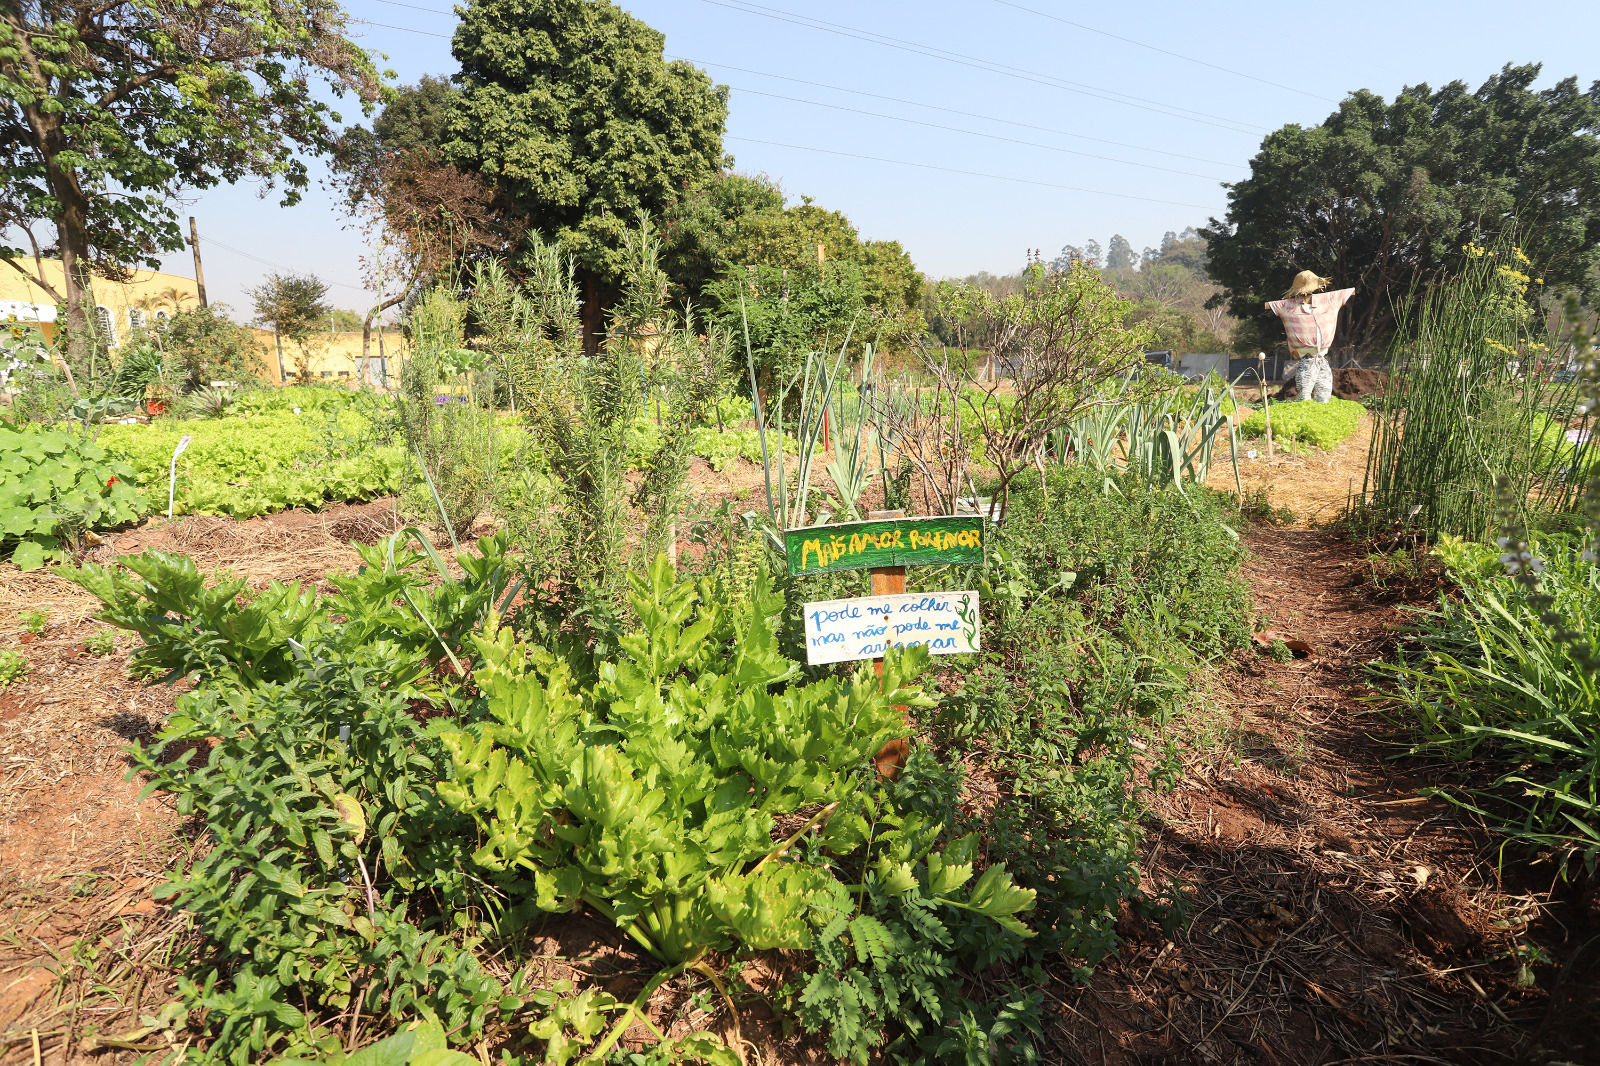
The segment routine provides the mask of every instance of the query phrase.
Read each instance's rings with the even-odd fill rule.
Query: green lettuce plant
[[[1323,404],[1312,401],[1297,401],[1272,404],[1270,410],[1271,427],[1274,438],[1281,442],[1287,440],[1303,441],[1322,449],[1332,449],[1350,437],[1359,426],[1366,409],[1361,404],[1335,397]],[[1240,433],[1247,437],[1263,436],[1267,430],[1268,414],[1258,409],[1247,416],[1241,424]]]

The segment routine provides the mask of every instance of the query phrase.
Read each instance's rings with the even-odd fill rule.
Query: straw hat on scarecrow
[[[1285,294],[1285,299],[1307,296],[1311,295],[1327,287],[1333,279],[1319,276],[1313,270],[1303,270],[1296,275],[1290,288]]]

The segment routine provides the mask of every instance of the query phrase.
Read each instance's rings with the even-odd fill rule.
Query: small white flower
[[[1496,539],[1495,543],[1498,548],[1505,549],[1510,545],[1510,538],[1503,536]]]

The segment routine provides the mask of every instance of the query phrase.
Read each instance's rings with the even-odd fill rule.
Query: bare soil
[[[1371,436],[1372,415],[1367,413],[1351,436],[1329,452],[1302,444],[1291,450],[1280,442],[1269,452],[1264,439],[1239,439],[1238,469],[1240,482],[1247,497],[1263,492],[1273,506],[1293,511],[1293,525],[1302,528],[1331,521],[1352,499],[1361,495]],[[1219,438],[1207,481],[1208,487],[1227,492],[1236,492],[1233,457],[1229,440]]]
[[[1145,838],[1144,876],[1182,884],[1190,922],[1176,934],[1126,915],[1124,952],[1101,966],[1088,986],[1053,993],[1062,1061],[1113,1064],[1218,1063],[1600,1063],[1600,969],[1594,943],[1600,924],[1593,886],[1510,856],[1497,870],[1495,842],[1467,813],[1443,800],[1418,795],[1426,786],[1450,783],[1443,767],[1401,757],[1407,742],[1367,685],[1366,664],[1392,652],[1406,604],[1370,586],[1364,553],[1328,530],[1256,528],[1244,574],[1271,629],[1311,649],[1283,664],[1250,650],[1216,673],[1214,735],[1193,745],[1180,787],[1155,799]]]
[[[1358,400],[1365,396],[1380,395],[1386,390],[1389,376],[1387,372],[1362,368],[1342,368],[1334,370],[1333,395],[1344,400]],[[1273,396],[1273,401],[1286,402],[1299,399],[1296,382],[1289,380]]]
[[[1463,812],[1418,790],[1444,781],[1444,767],[1403,758],[1403,736],[1370,699],[1365,664],[1391,653],[1408,603],[1427,600],[1431,586],[1379,586],[1362,551],[1306,520],[1331,516],[1345,497],[1341,481],[1364,463],[1364,446],[1350,443],[1336,451],[1260,464],[1246,476],[1299,515],[1292,528],[1253,528],[1245,573],[1268,628],[1306,650],[1285,664],[1248,650],[1211,674],[1212,715],[1188,723],[1186,770],[1179,788],[1155,796],[1144,834],[1143,872],[1154,883],[1179,883],[1188,918],[1176,931],[1124,914],[1125,949],[1078,986],[1065,965],[1047,986],[1049,1063],[1129,1064],[1600,1063],[1600,908],[1592,885],[1509,855],[1498,869],[1493,840]],[[172,707],[173,691],[128,679],[125,642],[103,659],[86,654],[83,641],[98,629],[92,599],[57,578],[0,567],[0,645],[22,649],[33,669],[0,694],[0,1064],[118,1063],[170,1049],[139,1022],[173,997],[175,975],[160,960],[187,924],[150,895],[184,847],[170,796],[139,797],[122,746],[157,729]],[[224,567],[260,585],[271,579],[318,580],[357,561],[344,539],[376,538],[394,527],[393,509],[384,503],[244,522],[192,519],[129,531],[95,554],[155,547],[192,552],[204,568]],[[604,923],[576,920],[548,931],[535,948],[550,976],[581,972],[626,993],[642,981],[642,964]],[[708,990],[677,987],[658,992],[652,1013],[670,1030],[729,1027]],[[785,1037],[771,1009],[753,1001],[743,1030],[769,1063],[826,1063],[815,1045]],[[743,468],[696,476],[706,506],[750,492],[760,475]],[[746,972],[747,987],[771,992],[792,972],[792,961],[776,954]],[[52,626],[25,645],[15,612],[37,603],[50,609]]]

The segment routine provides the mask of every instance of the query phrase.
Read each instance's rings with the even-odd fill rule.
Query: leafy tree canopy
[[[731,172],[718,172],[682,194],[665,210],[661,221],[663,266],[685,297],[699,301],[709,283],[748,248],[749,230],[762,227],[765,217],[784,211],[785,196],[775,182],[763,175],[754,176]]]
[[[1218,297],[1261,338],[1282,342],[1282,333],[1263,302],[1281,297],[1296,271],[1310,268],[1333,278],[1333,286],[1358,289],[1341,317],[1339,343],[1371,349],[1394,333],[1396,305],[1414,288],[1438,282],[1467,242],[1488,243],[1508,234],[1522,244],[1548,283],[1595,294],[1600,277],[1600,81],[1584,93],[1574,77],[1539,92],[1530,88],[1540,73],[1539,64],[1506,67],[1473,92],[1460,80],[1435,90],[1424,84],[1406,88],[1391,102],[1365,90],[1351,94],[1325,122],[1313,128],[1287,125],[1266,137],[1246,179],[1232,186],[1225,220],[1212,219],[1207,230],[1207,270],[1226,291]]]
[[[463,12],[452,49],[462,68],[459,97],[452,103],[445,158],[491,183],[532,229],[557,242],[574,259],[585,287],[587,328],[597,330],[601,289],[613,289],[624,273],[623,233],[642,211],[655,215],[688,187],[714,173],[723,164],[722,135],[727,112],[726,91],[690,63],[663,59],[664,36],[607,0],[472,0]]]
[[[328,327],[333,310],[326,300],[329,285],[312,274],[287,274],[271,273],[259,285],[246,291],[252,299],[255,318],[258,324],[271,329],[277,334],[276,343],[281,372],[283,355],[282,338],[287,337],[297,344],[296,373],[302,382],[310,379],[308,341],[312,334]]]
[[[1140,268],[1151,266],[1177,266],[1202,277],[1206,275],[1206,240],[1194,227],[1186,227],[1182,232],[1166,231],[1159,249],[1145,248],[1140,257]]]
[[[863,241],[845,214],[819,207],[808,196],[791,206],[775,182],[766,177],[721,172],[692,187],[666,210],[663,220],[664,265],[685,298],[700,305],[740,336],[748,322],[754,358],[764,386],[785,380],[804,364],[805,352],[836,349],[855,325],[854,340],[892,344],[921,327],[922,275],[897,241]]]
[[[902,316],[916,308],[922,296],[923,277],[898,241],[862,241],[856,228],[843,213],[820,207],[807,196],[791,207],[778,186],[767,177],[721,172],[692,189],[669,208],[664,218],[666,261],[687,295],[696,297],[709,279],[730,268],[772,267],[793,272],[847,262],[860,269],[863,303],[888,315]]]
[[[286,203],[295,203],[308,177],[296,150],[325,151],[339,116],[311,90],[314,78],[372,105],[383,91],[370,55],[344,37],[348,17],[335,0],[23,0],[0,5],[0,229],[15,227],[30,238],[30,249],[0,247],[0,259],[11,268],[35,275],[42,254],[60,254],[66,275],[63,293],[41,286],[67,308],[67,329],[76,350],[89,342],[86,308],[92,270],[116,278],[130,264],[158,265],[156,254],[184,246],[174,207],[179,191],[252,177],[284,182]]]
[[[448,137],[451,110],[461,93],[445,78],[425,75],[414,85],[401,87],[374,118],[372,124],[372,136],[386,151],[401,152],[422,148],[437,149]]]
[[[268,275],[261,284],[246,291],[252,298],[255,317],[260,324],[301,343],[329,322],[334,309],[325,301],[329,286],[312,274],[273,274]]]
[[[1106,267],[1112,270],[1125,269],[1135,267],[1136,259],[1131,243],[1120,233],[1112,236],[1109,243],[1106,254]]]

